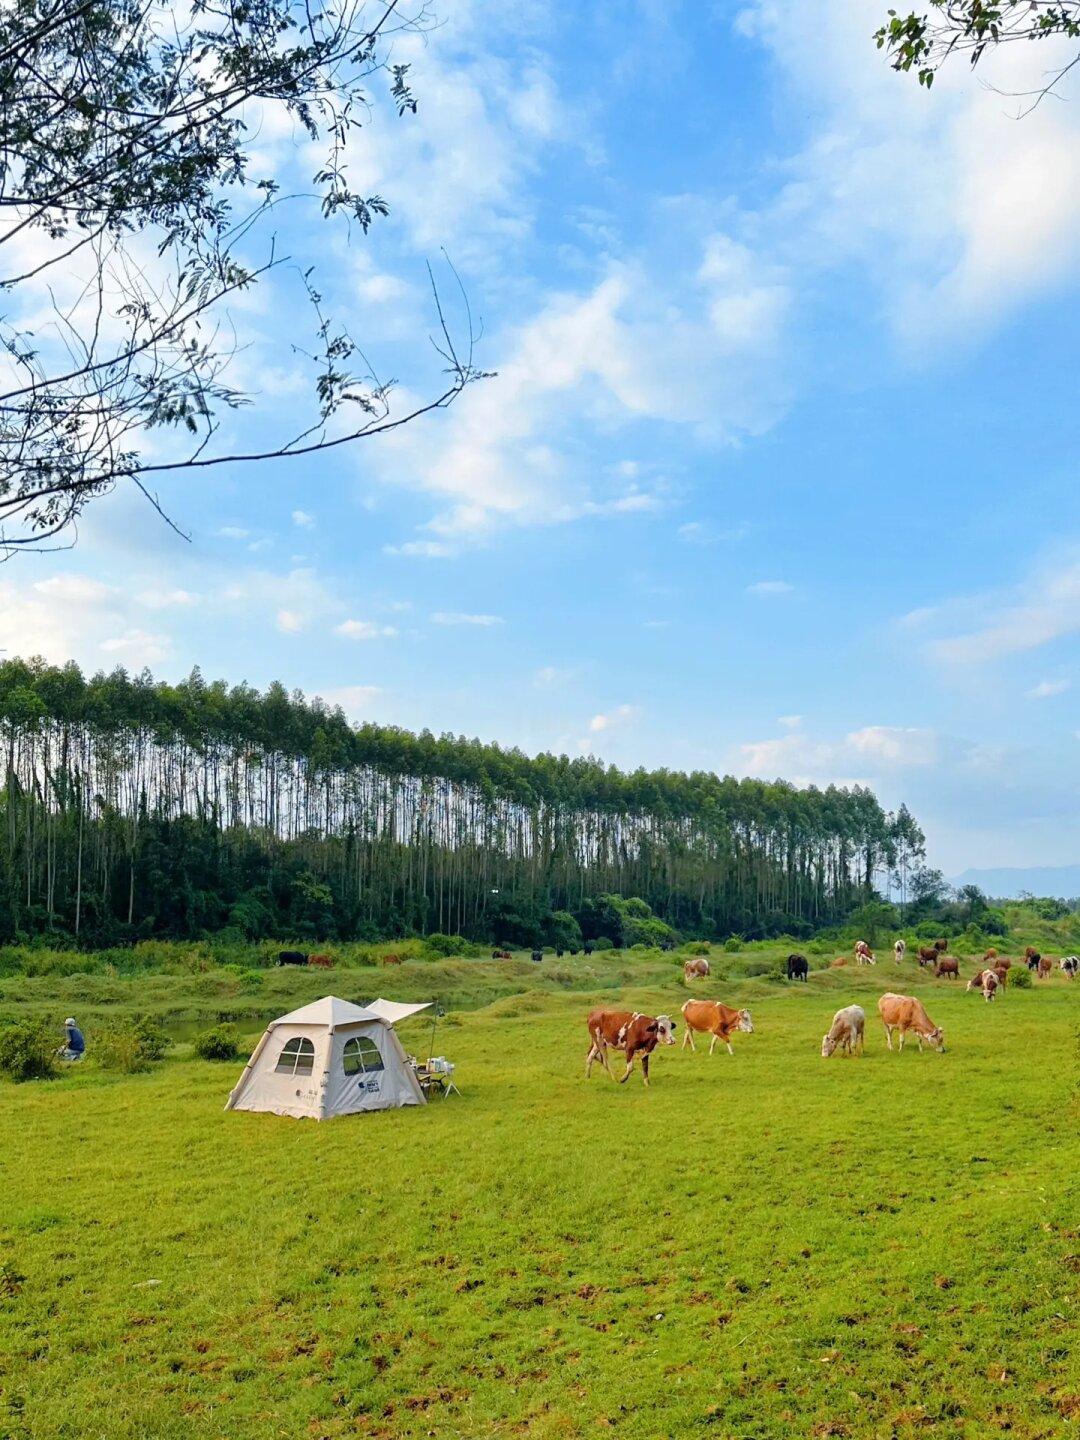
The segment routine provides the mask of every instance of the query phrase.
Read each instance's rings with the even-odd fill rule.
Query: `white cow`
[[[861,1006],[853,1004],[836,1011],[830,1030],[823,1038],[821,1052],[823,1058],[829,1058],[838,1048],[849,1055],[864,1049],[865,1013]]]

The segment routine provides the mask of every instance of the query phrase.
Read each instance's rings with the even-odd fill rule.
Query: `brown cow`
[[[922,1004],[917,998],[889,992],[880,997],[877,1006],[886,1032],[888,1049],[892,1051],[892,1035],[895,1030],[900,1032],[899,1051],[903,1050],[906,1034],[910,1031],[915,1032],[920,1052],[924,1038],[935,1050],[944,1051],[944,1032],[930,1020]]]
[[[1038,962],[1038,978],[1049,978],[1052,968],[1052,962],[1050,958],[1045,956],[1040,956]]]
[[[313,954],[308,956],[307,963],[309,967],[330,968],[334,968],[334,961],[329,955],[323,954]]]
[[[707,959],[700,957],[699,958],[689,959],[684,963],[684,976],[686,980],[708,977],[710,973],[710,967]]]
[[[939,954],[943,954],[947,952],[948,948],[948,940],[939,938],[933,942],[933,947],[937,950]]]
[[[1028,945],[1030,946],[1025,947],[1024,956],[1025,961],[1039,958],[1039,952],[1035,947]]]
[[[995,998],[998,990],[1003,984],[996,970],[992,969],[984,969],[970,979],[965,990],[969,992],[973,990],[979,990],[984,994],[984,999],[988,1002]]]
[[[984,962],[998,959],[998,951],[994,948],[988,948],[985,952],[983,958]]]
[[[948,977],[953,978],[959,978],[959,968],[958,961],[953,957],[943,955],[935,969],[935,974],[936,978]]]
[[[1002,988],[1006,988],[1009,970],[1008,964],[1004,963],[999,960],[994,962],[991,968],[997,976],[999,984]]]
[[[918,953],[918,964],[922,967],[936,965],[939,957],[939,953],[935,947],[920,947]]]
[[[993,963],[993,969],[1008,972],[1011,968],[1013,963],[1008,957],[998,957]]]
[[[390,953],[392,954],[385,954],[382,958],[382,963],[384,966],[399,965],[403,964],[403,957],[398,954]]]
[[[730,1037],[737,1030],[752,1034],[754,1029],[749,1011],[745,1009],[737,1010],[715,1001],[703,1000],[692,1000],[684,1003],[681,1008],[686,1024],[683,1047],[689,1043],[691,1050],[696,1049],[692,1031],[712,1034],[709,1053],[711,1057],[717,1040],[723,1041],[730,1054],[734,1054]]]
[[[626,1069],[618,1083],[624,1083],[630,1076],[636,1056],[641,1056],[644,1085],[649,1085],[649,1056],[658,1044],[674,1045],[675,1023],[667,1016],[652,1017],[633,1012],[600,1008],[590,1012],[587,1022],[590,1039],[590,1047],[586,1057],[586,1078],[590,1078],[593,1062],[598,1059],[609,1076],[614,1079],[607,1058],[608,1047],[624,1051],[627,1059]]]
[[[847,957],[838,957],[830,961],[830,968],[837,968],[844,967],[848,964]]]

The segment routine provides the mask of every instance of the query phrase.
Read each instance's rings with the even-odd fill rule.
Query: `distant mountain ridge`
[[[1050,896],[1068,898],[1080,896],[1080,864],[1059,866],[1009,867],[979,869],[972,868],[952,878],[950,882],[953,886],[975,885],[987,895],[996,898],[1015,898],[1022,892],[1028,892],[1036,896]]]

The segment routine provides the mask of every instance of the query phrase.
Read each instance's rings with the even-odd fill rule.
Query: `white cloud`
[[[249,538],[250,532],[247,528],[229,525],[221,527],[215,532],[218,537],[233,540],[243,540]]]
[[[1027,691],[1028,698],[1037,699],[1044,699],[1053,697],[1064,693],[1071,688],[1071,682],[1065,678],[1055,680],[1043,680]]]
[[[430,619],[434,623],[441,626],[461,626],[492,627],[504,623],[502,617],[489,614],[473,614],[458,612],[440,612],[431,613]]]
[[[778,723],[785,728],[792,729],[799,727],[801,725],[803,717],[797,714],[793,714],[778,717]]]
[[[301,509],[296,509],[292,511],[291,517],[293,525],[302,529],[312,529],[315,525],[315,518],[312,514]]]
[[[618,725],[629,723],[640,715],[640,707],[628,704],[624,704],[607,713],[599,713],[593,716],[589,723],[589,731],[594,734],[607,731]]]
[[[157,663],[167,658],[173,649],[170,637],[158,634],[152,634],[136,627],[100,642],[100,649],[119,658],[127,666],[139,668]]]
[[[283,608],[278,610],[276,617],[277,630],[285,634],[294,634],[300,632],[304,626],[304,617],[295,611]]]
[[[413,540],[397,545],[387,545],[383,547],[384,553],[390,556],[398,556],[412,558],[445,558],[456,554],[454,547],[442,542]]]
[[[374,703],[382,693],[381,687],[373,685],[354,684],[350,685],[325,687],[319,691],[319,695],[329,706],[341,708],[349,719],[361,718],[370,713]]]
[[[792,593],[795,587],[788,582],[781,580],[765,580],[752,583],[745,587],[746,593],[750,595],[786,595]]]
[[[139,603],[151,609],[160,609],[191,606],[199,602],[199,596],[183,589],[165,589],[149,588],[138,593],[136,597]]]
[[[926,651],[935,660],[949,664],[964,665],[982,664],[1039,648],[1059,638],[1080,633],[1080,562],[1068,555],[1064,560],[1049,558],[1032,567],[1035,578],[1010,590],[996,594],[959,597],[910,613],[899,622],[906,630],[923,631]]]
[[[365,620],[347,619],[334,627],[334,633],[346,639],[361,641],[395,637],[398,633],[395,627]]]
[[[577,672],[575,669],[548,665],[539,668],[534,674],[533,683],[538,688],[558,688],[573,679]]]
[[[88,577],[77,575],[57,575],[35,583],[33,589],[39,594],[51,599],[79,605],[96,605],[108,599],[113,592],[104,584]]]
[[[850,733],[835,741],[817,740],[796,730],[782,737],[746,743],[739,750],[742,773],[769,779],[782,777],[800,784],[871,784],[870,779],[857,777],[933,766],[942,759],[942,744],[934,729],[914,727],[870,726]]]

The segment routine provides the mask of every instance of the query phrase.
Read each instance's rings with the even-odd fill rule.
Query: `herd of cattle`
[[[588,1015],[589,1048],[586,1055],[586,1079],[597,1060],[614,1080],[608,1061],[608,1050],[617,1050],[625,1056],[626,1067],[618,1082],[626,1082],[640,1056],[644,1085],[649,1085],[649,1057],[657,1046],[674,1045],[677,1023],[668,1015],[651,1016],[632,1011],[598,1008]],[[939,1053],[945,1049],[943,1028],[931,1020],[922,1002],[916,997],[887,992],[876,1003],[890,1052],[896,1034],[901,1053],[908,1034],[914,1035],[921,1052],[924,1042]],[[736,1031],[754,1033],[752,1018],[748,1009],[734,1009],[715,1000],[689,1000],[680,1007],[684,1022],[683,1048],[695,1049],[694,1032],[711,1036],[709,1056],[721,1040],[732,1055],[731,1037]],[[857,1003],[838,1009],[821,1044],[821,1057],[828,1058],[838,1051],[848,1055],[863,1053],[866,1013]],[[983,955],[982,968],[967,981],[967,992],[978,990],[989,1003],[1006,984],[1012,961],[990,948]],[[917,958],[920,967],[931,967],[936,978],[959,978],[959,962],[947,953],[947,941],[937,940],[932,947],[920,947]],[[1051,974],[1052,962],[1029,945],[1022,958],[1028,969],[1044,980]],[[786,974],[788,981],[808,981],[809,963],[805,955],[793,953],[787,957]],[[710,963],[705,957],[696,957],[684,963],[684,977],[688,982],[710,976]],[[1071,954],[1059,960],[1059,969],[1072,981],[1080,967],[1080,957]],[[876,958],[865,940],[855,944],[856,964],[876,964]],[[893,946],[895,962],[902,963],[908,946],[901,938]],[[831,962],[831,968],[847,964],[842,956]]]

